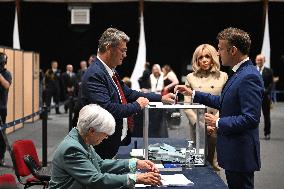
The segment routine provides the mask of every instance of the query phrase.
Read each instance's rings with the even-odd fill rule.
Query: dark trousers
[[[229,189],[254,189],[254,172],[238,172],[225,170],[226,178],[228,185]]]
[[[6,150],[6,144],[3,137],[2,133],[0,133],[0,160],[4,158]],[[3,125],[4,124],[6,123],[6,119],[7,113],[8,112],[4,111],[1,110],[0,114],[2,121]],[[4,134],[6,129],[2,130],[3,133],[4,131]]]
[[[46,89],[45,94],[45,101],[47,108],[48,106],[48,111],[50,111],[51,100],[53,96],[53,99],[56,105],[55,107],[56,113],[59,113],[59,104],[60,92],[58,90],[52,89]]]
[[[264,135],[267,135],[271,133],[271,124],[270,113],[270,109],[271,101],[269,95],[264,95],[263,98],[262,104],[262,108],[264,119]]]

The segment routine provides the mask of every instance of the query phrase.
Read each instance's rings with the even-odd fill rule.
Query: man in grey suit
[[[77,127],[72,129],[62,142],[61,142],[56,151],[52,163],[52,172],[49,189],[89,189],[93,188],[104,189],[123,188],[127,187],[132,188],[137,183],[157,186],[162,184],[160,175],[158,170],[152,162],[148,160],[141,160],[133,159],[127,160],[101,159],[92,146],[100,144],[102,140],[106,139],[115,132],[115,121],[112,115],[106,110],[95,104],[91,104],[83,107],[80,112]],[[138,174],[135,173],[137,169],[144,169],[150,171]]]
[[[217,37],[219,42],[218,47],[218,51],[223,66],[230,66],[234,73],[228,80],[223,89],[220,96],[192,90],[184,86],[178,86],[174,89],[179,91],[184,94],[192,96],[194,102],[198,102],[208,106],[219,110],[220,114],[220,119],[214,115],[205,113],[205,119],[206,123],[217,130],[217,158],[220,167],[224,168],[228,185],[230,189],[254,189],[254,171],[260,170],[260,160],[259,125],[263,92],[263,82],[261,76],[251,61],[248,56],[250,48],[251,42],[250,36],[245,31],[235,28],[227,28],[219,33]]]

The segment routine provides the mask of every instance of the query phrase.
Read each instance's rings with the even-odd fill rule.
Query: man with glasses
[[[83,105],[94,103],[98,104],[102,107],[110,112],[114,116],[116,123],[115,133],[96,147],[96,152],[104,159],[109,158],[113,158],[116,154],[120,145],[128,145],[131,140],[131,130],[133,130],[133,120],[132,116],[140,111],[151,101],[161,101],[167,103],[173,103],[174,95],[171,93],[164,96],[151,93],[144,93],[132,90],[123,83],[115,69],[118,66],[122,64],[123,60],[127,55],[127,44],[130,39],[124,32],[114,28],[108,28],[102,35],[99,41],[97,58],[89,67],[82,78],[80,99]]]

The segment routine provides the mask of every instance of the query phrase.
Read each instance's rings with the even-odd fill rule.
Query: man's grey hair
[[[113,47],[117,47],[120,41],[122,41],[126,42],[126,43],[130,41],[130,39],[124,32],[119,30],[115,28],[108,28],[102,35],[99,40],[98,49],[99,52],[104,53],[106,51],[106,47],[109,45]]]
[[[83,135],[87,133],[90,128],[93,128],[96,132],[100,132],[104,133],[108,135],[112,135],[115,131],[115,120],[113,116],[106,110],[96,104],[90,104],[85,106],[80,110],[77,124],[77,128],[79,131],[79,133]]]

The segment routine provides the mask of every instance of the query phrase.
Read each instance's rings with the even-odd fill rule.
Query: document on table
[[[130,153],[131,156],[134,157],[144,157],[144,149],[132,149],[132,151]]]
[[[188,179],[182,174],[175,174],[173,175],[161,175],[163,185],[160,187],[175,186],[194,186],[194,183]],[[135,187],[148,187],[151,185],[137,184],[136,183]]]

